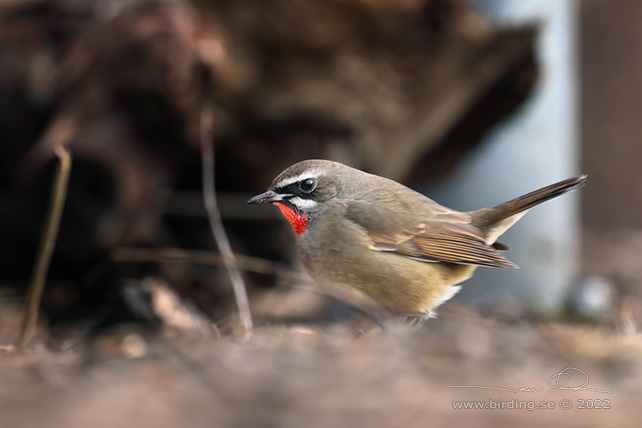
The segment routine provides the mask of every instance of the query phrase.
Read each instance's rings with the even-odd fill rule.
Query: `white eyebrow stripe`
[[[311,178],[317,178],[323,174],[323,172],[319,170],[314,170],[316,171],[311,171],[305,172],[295,176],[286,178],[277,183],[275,187],[279,188],[287,186],[291,184],[305,180]]]
[[[318,203],[316,201],[308,199],[303,199],[299,197],[293,197],[289,199],[289,202],[294,205],[300,210],[304,211],[308,211],[315,207]]]

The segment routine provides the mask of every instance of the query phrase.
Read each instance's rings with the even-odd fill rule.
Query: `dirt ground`
[[[454,420],[460,426],[541,426],[548,423],[574,427],[587,426],[639,427],[642,411],[639,405],[642,377],[642,337],[629,317],[629,324],[609,327],[531,321],[495,315],[481,315],[453,304],[441,311],[440,318],[412,331],[400,325],[389,326],[384,332],[375,327],[364,333],[357,324],[308,325],[260,325],[249,339],[227,334],[206,340],[188,341],[124,329],[83,347],[68,343],[51,344],[37,339],[32,354],[23,357],[6,351],[0,360],[0,427],[227,427],[341,427],[355,426],[416,427],[439,426]],[[480,402],[484,409],[456,409],[457,402]]]

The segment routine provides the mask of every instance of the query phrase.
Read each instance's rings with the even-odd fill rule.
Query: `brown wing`
[[[518,268],[517,266],[504,257],[492,246],[486,244],[481,231],[469,223],[461,223],[461,216],[455,215],[452,221],[446,216],[421,221],[414,215],[396,212],[367,202],[346,202],[346,217],[364,229],[372,241],[371,250],[392,252],[418,260],[428,262],[445,262],[500,267]]]

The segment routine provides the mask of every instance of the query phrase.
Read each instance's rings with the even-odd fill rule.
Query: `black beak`
[[[246,202],[249,204],[270,203],[274,202],[278,202],[283,200],[284,196],[273,191],[274,190],[269,190],[261,194],[253,197]]]

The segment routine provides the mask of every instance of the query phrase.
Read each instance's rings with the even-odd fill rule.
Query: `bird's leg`
[[[429,320],[430,318],[434,318],[435,316],[434,312],[431,311],[427,313],[422,313],[406,317],[405,325],[406,325],[412,328],[419,328],[423,326],[425,322]]]

